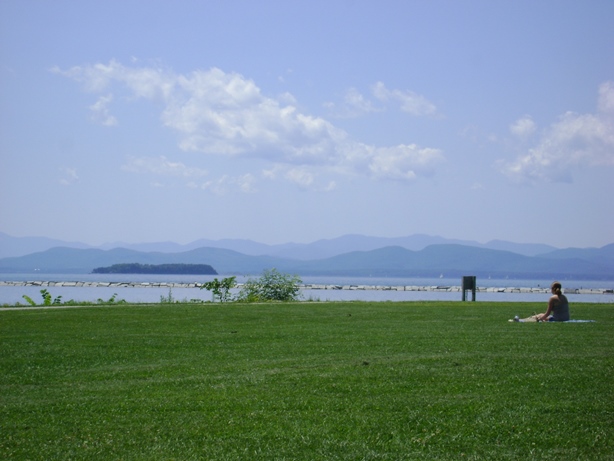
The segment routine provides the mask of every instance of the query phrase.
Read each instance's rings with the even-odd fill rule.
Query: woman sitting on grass
[[[537,314],[525,319],[514,318],[515,321],[533,322],[546,321],[566,321],[570,320],[569,305],[567,297],[562,292],[562,284],[556,281],[552,283],[551,288],[552,295],[549,300],[547,311],[542,314]]]

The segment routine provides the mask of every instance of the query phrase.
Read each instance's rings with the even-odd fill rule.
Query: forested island
[[[218,275],[217,271],[212,266],[205,264],[161,264],[157,265],[134,263],[124,263],[122,264],[115,264],[111,266],[95,268],[91,273],[102,274],[162,274],[185,275]]]

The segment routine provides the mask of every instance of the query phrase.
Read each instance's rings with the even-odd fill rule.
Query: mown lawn
[[[0,460],[457,460],[461,459],[558,460],[614,460],[614,304],[573,304],[572,316],[598,321],[584,324],[522,324],[506,322],[515,315],[528,315],[545,307],[541,304],[516,303],[402,302],[301,303],[287,304],[233,305],[132,305],[0,312]]]

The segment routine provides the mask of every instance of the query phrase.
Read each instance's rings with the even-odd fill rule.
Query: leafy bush
[[[114,293],[112,297],[107,300],[101,299],[103,298],[98,298],[97,303],[100,304],[110,304],[108,305],[117,304],[126,304],[127,302],[123,299],[117,299],[118,294]]]
[[[299,298],[299,289],[298,284],[303,282],[298,276],[281,273],[274,268],[269,270],[265,270],[259,279],[250,279],[242,286],[236,301],[251,302],[290,301],[297,301]]]
[[[35,306],[37,305],[36,303],[31,297],[27,295],[23,295],[22,298],[26,300],[31,306]]]
[[[47,289],[41,289],[40,292],[42,296],[43,300],[42,305],[46,306],[57,305],[63,304],[61,300],[62,296],[58,296],[52,300],[52,296]],[[24,295],[21,297],[26,300],[31,306],[37,306],[37,304],[30,296]]]
[[[225,278],[220,281],[216,277],[214,280],[204,283],[199,289],[206,289],[212,292],[214,302],[217,298],[221,302],[227,302],[232,301],[232,297],[229,291],[236,286],[236,276]]]
[[[169,288],[168,295],[169,296],[160,295],[160,303],[163,304],[171,304],[175,302],[176,302],[172,294],[172,289]]]
[[[60,295],[53,298],[50,292],[46,289],[39,290],[44,301],[41,304],[37,304],[29,295],[22,295],[22,298],[27,301],[28,304],[33,307],[42,306],[86,306],[98,304],[110,305],[117,304],[126,304],[127,302],[123,299],[117,299],[117,293],[114,293],[112,297],[107,300],[100,298],[99,297],[96,303],[89,301],[76,301],[72,299],[66,301],[62,301],[62,296]],[[169,290],[169,297],[173,298],[172,296]],[[15,306],[20,306],[20,303],[16,303]]]

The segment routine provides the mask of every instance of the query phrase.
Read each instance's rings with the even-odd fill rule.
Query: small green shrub
[[[169,288],[168,294],[166,297],[163,295],[160,296],[160,303],[163,304],[171,304],[175,302],[175,301],[172,294],[172,290],[173,289]]]
[[[232,276],[221,280],[214,278],[214,280],[204,283],[199,289],[205,289],[212,292],[213,300],[218,300],[221,302],[227,302],[232,301],[232,297],[230,293],[231,289],[236,287],[236,277]]]
[[[127,302],[123,299],[117,300],[118,293],[114,293],[112,297],[107,300],[106,301],[101,298],[100,297],[97,301],[98,304],[124,304]]]
[[[247,302],[294,301],[299,300],[299,289],[298,284],[303,282],[298,276],[281,273],[274,268],[269,270],[265,270],[259,279],[249,279],[242,287],[237,297],[237,301]]]
[[[42,296],[43,300],[42,305],[46,306],[57,305],[62,305],[62,300],[61,302],[62,297],[61,295],[56,297],[57,298],[52,298],[52,296],[47,289],[41,289],[40,292]],[[30,296],[24,295],[21,297],[26,300],[31,306],[37,306],[37,304]]]
[[[23,295],[22,298],[26,300],[31,306],[35,306],[37,305],[35,301],[30,297],[26,295]]]

